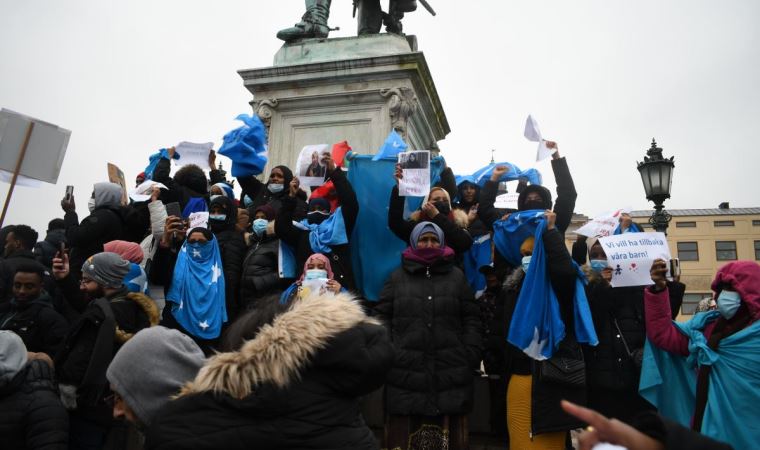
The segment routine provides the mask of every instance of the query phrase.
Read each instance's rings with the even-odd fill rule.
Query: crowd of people
[[[549,141],[557,198],[546,187],[519,180],[517,209],[497,209],[495,202],[510,167],[496,164],[487,178],[458,180],[447,166],[416,211],[409,211],[398,187],[405,171],[397,165],[387,207],[387,227],[406,247],[375,302],[364,297],[352,263],[360,205],[345,168],[328,153],[313,156],[313,172],[323,169],[327,188],[304,189],[288,166],[273,166],[264,182],[251,175],[230,181],[210,156],[209,169],[187,164],[171,175],[174,148],[164,149],[150,172],[137,175],[136,184],[155,181],[149,200],[122,204],[123,187],[109,182],[95,183],[88,201],[89,216],[79,219],[73,194],[60,201],[64,217],[50,220],[44,240],[28,224],[7,225],[0,232],[3,251],[0,274],[0,448],[99,448],[470,449],[468,416],[473,410],[476,377],[488,379],[491,429],[511,449],[572,449],[570,431],[588,426],[577,442],[584,449],[603,441],[632,448],[750,448],[760,442],[756,421],[760,416],[760,265],[750,261],[731,262],[719,270],[713,283],[714,303],[687,323],[675,322],[687,286],[666,276],[666,261],[653,262],[650,286],[611,287],[612,268],[596,236],[579,236],[570,251],[564,243],[577,195],[567,161]],[[383,389],[385,427],[374,433],[363,419],[362,398]],[[533,323],[530,314],[545,297],[553,333]],[[641,230],[624,214],[616,233],[632,233]],[[536,336],[538,347],[521,345],[526,326],[529,340]],[[207,213],[204,223],[190,222],[199,213]],[[284,269],[289,258],[295,270]]]

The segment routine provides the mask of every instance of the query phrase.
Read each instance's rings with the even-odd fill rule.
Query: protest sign
[[[163,189],[168,189],[164,184],[156,182],[152,180],[146,180],[134,189],[129,192],[129,197],[136,202],[141,202],[149,200],[151,196],[152,192],[154,186]]]
[[[319,295],[324,294],[327,290],[327,285],[328,279],[324,278],[325,279],[309,279],[311,280],[304,279],[301,283],[301,293],[304,298],[308,296],[313,293]]]
[[[399,196],[424,197],[430,192],[430,151],[408,151],[397,154],[398,162],[402,169],[402,178],[399,184]]]
[[[649,232],[645,233],[630,233],[601,237],[599,240],[607,256],[608,263],[612,270],[612,278],[611,283],[612,287],[636,286],[649,285],[653,284],[650,275],[650,269],[653,261],[660,258],[668,262],[671,258],[667,241],[664,233],[656,232]]]
[[[208,228],[208,224],[209,212],[205,211],[192,212],[188,217],[189,224],[187,230],[188,234],[192,229],[199,227],[204,228]]]
[[[300,185],[305,187],[320,186],[324,183],[326,174],[326,168],[321,160],[325,154],[330,154],[329,146],[326,144],[320,144],[316,145],[308,145],[304,146],[298,157],[296,164],[296,175],[299,179]]]
[[[498,209],[511,209],[518,210],[518,203],[519,193],[505,193],[497,196],[494,203],[494,207]]]
[[[575,231],[576,234],[588,237],[602,237],[612,235],[619,224],[621,214],[630,213],[630,208],[624,208],[599,215]]]
[[[209,169],[209,154],[213,147],[213,142],[203,143],[195,143],[182,141],[175,148],[175,153],[179,155],[179,159],[174,161],[176,166],[182,166],[190,164],[194,164],[196,165],[205,171]]]
[[[111,163],[107,163],[109,181],[116,184],[120,185],[122,189],[121,196],[121,205],[128,205],[127,190],[126,183],[123,171],[117,166]]]
[[[526,123],[524,133],[525,138],[533,142],[538,142],[536,161],[540,161],[549,157],[557,150],[555,149],[550,149],[546,146],[546,142],[542,137],[537,121],[530,115],[526,118]]]

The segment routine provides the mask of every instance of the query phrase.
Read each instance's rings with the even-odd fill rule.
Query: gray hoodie
[[[113,359],[107,370],[106,376],[116,392],[121,396],[143,425],[149,426],[158,410],[180,391],[185,383],[194,379],[205,361],[205,356],[196,343],[186,335],[178,331],[160,326],[142,329],[122,346]]]
[[[23,367],[27,361],[27,351],[23,341],[18,335],[11,331],[2,330],[0,333],[0,387],[8,384]]]
[[[95,184],[93,189],[95,208],[103,207],[105,206],[118,207],[121,205],[122,191],[122,187],[118,184],[107,182],[101,182]]]

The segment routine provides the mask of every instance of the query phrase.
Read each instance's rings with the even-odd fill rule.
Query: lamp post
[[[664,158],[662,154],[662,149],[658,147],[653,137],[651,146],[648,150],[643,162],[637,162],[637,168],[640,173],[646,194],[646,198],[655,204],[654,208],[655,210],[649,220],[655,231],[667,233],[668,225],[671,219],[671,215],[664,210],[664,201],[670,197],[670,193],[672,182],[672,175],[674,167],[673,157],[668,158]]]

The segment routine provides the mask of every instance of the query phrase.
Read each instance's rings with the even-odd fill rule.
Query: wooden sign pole
[[[35,124],[32,120],[28,126],[23,144],[17,160],[15,168],[6,199],[2,211],[2,215],[0,215],[0,228],[3,225],[9,205],[10,201],[25,155]]]

